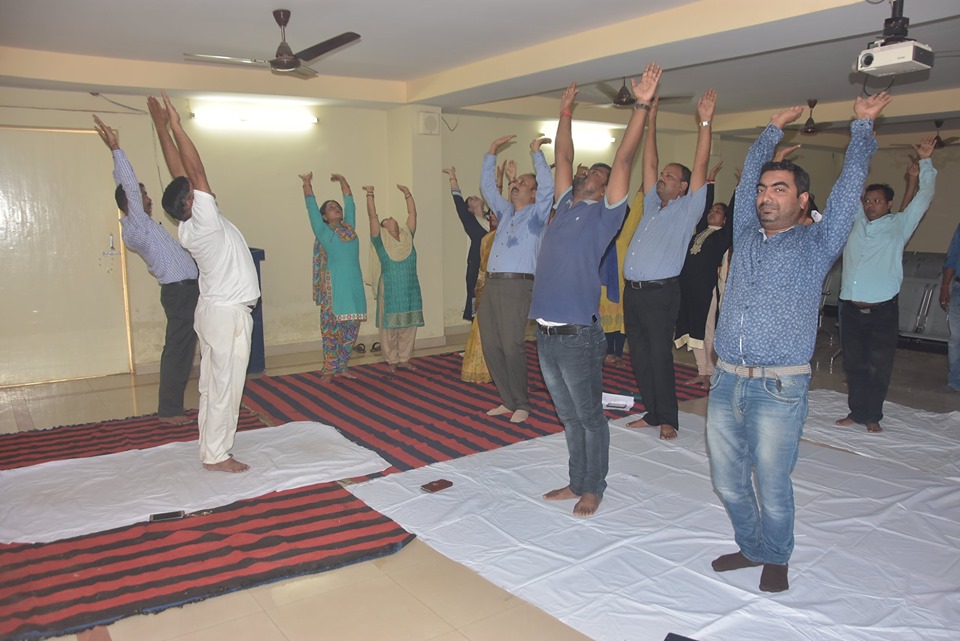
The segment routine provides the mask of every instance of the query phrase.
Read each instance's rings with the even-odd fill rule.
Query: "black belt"
[[[586,326],[569,324],[565,325],[551,326],[545,325],[538,323],[538,328],[540,332],[546,335],[574,335],[579,333]]]
[[[526,273],[500,272],[487,272],[487,278],[492,279],[511,279],[534,280],[534,275]]]
[[[855,307],[859,311],[866,314],[871,313],[872,310],[895,302],[899,299],[897,294],[894,297],[888,300],[875,303],[869,303],[858,301],[844,300],[843,302]]]
[[[184,279],[184,280],[168,283],[161,284],[163,285],[176,286],[192,285],[198,283],[197,279]]]
[[[627,287],[634,289],[655,288],[673,284],[679,282],[679,276],[655,280],[638,281],[624,280]]]

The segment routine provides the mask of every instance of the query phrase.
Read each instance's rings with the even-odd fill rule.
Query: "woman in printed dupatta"
[[[414,346],[417,328],[424,325],[421,292],[417,272],[416,250],[413,241],[417,224],[416,204],[410,191],[406,186],[396,185],[405,198],[407,213],[406,223],[402,226],[392,216],[379,221],[373,186],[364,186],[372,243],[379,260],[371,260],[371,271],[378,269],[380,273],[371,273],[377,304],[376,324],[380,331],[382,350],[390,372],[394,373],[397,369],[416,370],[415,366],[409,362]]]
[[[324,360],[322,382],[328,382],[337,376],[352,379],[357,378],[348,371],[348,362],[362,322],[367,318],[366,301],[359,259],[359,239],[355,230],[356,216],[355,205],[350,186],[342,175],[332,174],[330,180],[339,183],[343,197],[343,206],[334,200],[328,200],[318,207],[313,190],[311,173],[300,175],[309,219],[315,236],[313,266],[313,294],[316,305],[320,307]]]

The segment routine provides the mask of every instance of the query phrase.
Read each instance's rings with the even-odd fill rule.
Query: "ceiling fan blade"
[[[606,83],[601,82],[596,85],[598,90],[611,101],[616,97],[618,90],[612,86]]]
[[[353,32],[346,32],[305,49],[295,54],[301,61],[308,62],[315,59],[320,56],[340,48],[360,39],[360,35]]]
[[[688,103],[692,101],[694,97],[693,95],[676,95],[674,96],[663,96],[659,97],[659,104],[663,105],[676,104],[684,104]]]
[[[950,145],[955,143],[958,141],[960,141],[960,137],[954,136],[953,137],[943,138],[941,138],[941,141],[944,146]]]
[[[272,68],[271,70],[274,75],[279,75],[287,77],[294,77],[306,80],[318,76],[318,72],[305,65],[301,65],[292,71],[278,71]]]
[[[191,62],[219,64],[226,64],[236,66],[257,67],[270,66],[270,61],[250,58],[244,58],[216,55],[205,54],[183,53],[184,60]]]

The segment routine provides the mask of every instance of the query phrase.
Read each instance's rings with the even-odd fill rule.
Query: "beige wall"
[[[326,179],[334,172],[344,174],[358,194],[358,233],[366,235],[366,215],[361,185],[376,184],[381,215],[404,216],[404,205],[395,185],[401,182],[412,187],[420,214],[417,244],[426,322],[419,338],[442,343],[445,328],[465,324],[461,321],[467,239],[455,214],[443,168],[455,164],[465,195],[478,194],[481,162],[491,140],[503,134],[517,134],[517,142],[499,154],[501,159],[515,159],[523,172],[530,169],[528,142],[543,131],[542,121],[526,118],[444,114],[440,135],[418,134],[420,112],[438,113],[433,107],[405,106],[387,110],[340,107],[315,107],[320,123],[307,133],[258,133],[205,130],[188,120],[185,126],[198,145],[222,210],[243,232],[251,245],[266,250],[263,277],[265,336],[268,352],[299,348],[319,341],[319,317],[311,297],[312,235],[306,217],[297,173],[313,170],[318,199],[341,198],[338,189]],[[120,113],[123,109],[85,93],[2,88],[0,94],[0,125],[64,128],[90,128],[92,111],[120,130],[122,144],[156,204],[155,213],[171,231],[175,228],[159,207],[161,191],[168,179],[147,115]],[[142,369],[156,366],[162,345],[164,320],[156,283],[137,256],[128,257],[134,363]],[[940,170],[938,197],[909,248],[925,251],[944,251],[958,219],[952,205],[957,202],[959,146],[939,152],[934,160]],[[812,174],[814,190],[822,207],[843,158],[840,153],[806,148],[796,158]],[[749,142],[719,138],[712,162],[723,159],[726,165],[718,180],[718,198],[726,201],[733,187],[734,168],[741,165]],[[662,161],[692,162],[696,134],[693,123],[686,132],[664,131],[659,136]],[[878,152],[869,180],[890,182],[900,191],[904,150]],[[115,217],[112,177],[106,172],[101,181],[84,186],[103,208],[94,212],[71,212],[77,216]],[[604,150],[578,150],[575,162],[610,162],[617,143]],[[372,341],[376,330],[370,320],[361,327],[361,336]],[[360,260],[366,273],[371,245],[363,241]],[[142,109],[142,97],[115,97],[122,102]],[[635,166],[631,190],[639,188],[639,161]],[[67,159],[75,165],[90,162],[85,156]],[[544,147],[549,162],[553,161],[553,147]],[[2,149],[0,154],[16,156],[17,149]],[[619,139],[621,128],[610,131]],[[36,273],[38,281],[50,276]],[[370,299],[371,319],[375,308]],[[24,304],[14,300],[4,305]]]

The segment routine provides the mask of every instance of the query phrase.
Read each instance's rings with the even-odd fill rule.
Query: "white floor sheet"
[[[198,441],[185,442],[88,458],[56,461],[0,472],[0,542],[45,542],[119,527],[147,520],[150,514],[181,510],[192,512],[214,508],[272,492],[374,473],[389,467],[376,453],[351,443],[332,427],[310,422],[299,422],[237,433],[233,455],[252,467],[249,471],[237,474],[205,471],[200,463]]]
[[[661,641],[670,631],[703,641],[791,641],[801,639],[831,641],[956,641],[960,627],[960,488],[955,482],[890,462],[803,443],[794,477],[797,504],[796,549],[790,567],[791,590],[775,595],[758,592],[760,567],[718,574],[709,567],[714,556],[736,550],[729,521],[710,484],[702,417],[681,413],[679,440],[659,442],[656,430],[628,430],[619,426],[632,418],[618,419],[612,429],[609,486],[598,514],[586,520],[572,516],[573,501],[545,502],[540,497],[544,492],[567,484],[567,451],[562,433],[349,487],[360,498],[447,556],[597,640]],[[453,487],[434,494],[423,493],[418,486],[441,477],[453,481]]]
[[[846,395],[831,390],[815,390],[810,392],[808,417],[804,427],[804,439],[849,450],[868,457],[886,460],[947,477],[960,482],[960,411],[941,414],[914,409],[888,402],[883,405],[882,433],[868,433],[865,427],[858,425],[843,427],[835,425],[836,420],[847,416],[849,409]]]

